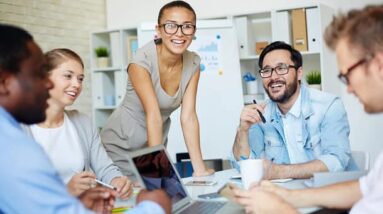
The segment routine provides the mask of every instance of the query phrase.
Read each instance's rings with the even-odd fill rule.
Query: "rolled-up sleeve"
[[[248,159],[252,159],[261,158],[261,155],[264,151],[263,131],[262,130],[260,126],[261,125],[256,124],[252,126],[251,126],[249,130],[249,139],[248,137],[249,143],[248,141],[250,148],[250,153],[249,157],[240,156],[240,160],[236,161],[235,156],[234,157],[233,150],[229,156],[229,160],[233,168],[236,168],[239,172],[240,170],[239,161]]]
[[[345,170],[349,162],[351,151],[350,153],[349,136],[350,130],[346,112],[344,107],[340,99],[336,98],[330,105],[325,114],[323,121],[321,125],[321,146],[322,150],[321,155],[317,158],[325,164],[330,172],[341,171]]]

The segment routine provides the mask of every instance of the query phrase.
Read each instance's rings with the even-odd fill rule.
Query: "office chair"
[[[178,172],[181,177],[181,178],[188,177],[192,176],[193,170],[192,165],[190,159],[189,153],[176,153],[176,165],[175,163]],[[223,160],[221,159],[207,159],[209,160],[204,160],[204,162],[208,168],[211,168],[215,170],[215,171],[219,171],[223,170]]]

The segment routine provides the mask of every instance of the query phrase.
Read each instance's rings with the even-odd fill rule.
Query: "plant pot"
[[[309,84],[308,86],[311,88],[318,89],[316,90],[321,90],[321,84]]]
[[[98,57],[97,60],[97,67],[100,68],[104,68],[109,67],[109,58],[107,57]]]

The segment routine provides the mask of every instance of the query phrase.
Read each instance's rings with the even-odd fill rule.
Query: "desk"
[[[198,195],[203,194],[215,192],[225,184],[228,182],[241,184],[241,179],[230,179],[234,175],[238,175],[237,170],[233,169],[226,170],[217,172],[213,175],[202,178],[194,178],[190,177],[182,179],[183,183],[185,183],[191,180],[199,180],[197,179],[206,180],[212,180],[217,182],[217,184],[213,186],[187,186],[187,190],[190,196],[194,199],[199,200]],[[279,185],[289,189],[299,189],[308,188],[304,184],[305,179],[297,179],[283,183],[276,183]],[[310,208],[304,208],[298,209],[302,213],[310,213],[316,211],[320,209],[319,207],[314,207]],[[209,200],[219,201],[228,200],[222,197],[221,198],[211,199]]]

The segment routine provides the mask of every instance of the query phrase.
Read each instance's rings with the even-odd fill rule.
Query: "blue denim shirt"
[[[346,112],[340,98],[330,94],[309,88],[302,84],[301,89],[301,110],[303,122],[302,131],[302,146],[304,147],[305,155],[311,160],[321,160],[327,167],[330,172],[345,170],[349,163],[351,155],[348,136],[350,131]],[[249,128],[249,142],[251,151],[250,158],[260,158],[264,157],[278,164],[290,164],[283,128],[282,118],[277,112],[277,103],[268,100],[264,115],[267,121],[265,124],[255,124]],[[235,160],[231,162],[238,170],[239,166]]]

